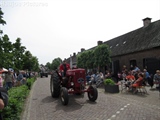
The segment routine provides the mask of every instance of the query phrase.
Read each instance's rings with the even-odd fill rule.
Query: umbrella
[[[1,70],[0,69],[0,74],[7,72],[8,72],[8,70],[4,68]]]

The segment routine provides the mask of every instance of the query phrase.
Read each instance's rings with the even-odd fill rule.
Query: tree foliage
[[[94,52],[91,50],[87,51],[85,51],[77,56],[77,66],[82,68],[89,69],[93,68],[94,62]]]
[[[0,34],[1,32],[0,41],[0,67],[8,68],[12,68],[16,70],[22,70],[20,69],[27,70],[31,70],[29,71],[33,70],[36,71],[38,70],[39,62],[38,64],[38,60],[34,55],[33,57],[30,51],[26,51],[26,47],[24,46],[22,46],[21,39],[19,38],[16,39],[15,43],[12,43],[9,38],[8,35],[4,34],[3,36],[2,32],[3,33],[1,29],[0,32],[1,30]],[[3,20],[3,13],[0,7],[0,25],[3,25],[7,23]]]
[[[1,9],[0,7],[0,24],[4,25],[5,23],[6,25],[6,21],[4,20],[3,19],[3,14],[4,14]]]
[[[52,62],[51,66],[53,70],[56,70],[62,62],[62,59],[60,58],[55,58]]]
[[[8,36],[6,35],[4,35],[0,40],[0,55],[1,53],[0,58],[0,63],[5,66],[8,67],[12,66],[13,65],[11,61],[11,60],[13,56],[12,51],[12,44],[9,40]]]
[[[33,70],[33,71],[37,71],[39,69],[38,58],[34,56],[31,56],[33,55],[29,52],[31,51],[26,51],[23,59],[24,62],[23,66],[23,70],[24,68],[26,71],[26,69],[30,71]]]
[[[51,70],[51,63],[49,62],[47,62],[45,66],[50,70]]]
[[[87,52],[85,50],[84,52],[78,55],[77,58],[77,66],[81,68],[86,68],[86,64],[87,56]]]
[[[59,58],[55,58],[52,62],[53,63],[49,63],[49,61],[45,66],[50,70],[54,70],[58,69],[58,68],[62,62],[62,59],[58,57]]]
[[[108,45],[104,44],[100,45],[99,45],[93,50],[85,51],[81,53],[77,56],[77,66],[80,67],[87,69],[92,69],[96,67],[96,68],[101,67],[103,67],[110,63],[111,59],[110,58],[110,51]]]
[[[97,46],[94,51],[95,63],[96,66],[102,67],[108,64],[106,63],[110,63],[111,59],[110,58],[110,52],[109,48],[107,44],[103,44],[98,46]]]
[[[33,56],[30,51],[26,51],[26,47],[21,45],[21,39],[19,38],[18,37],[15,43],[11,43],[9,40],[8,36],[6,35],[4,35],[0,41],[1,45],[0,43],[0,60],[1,66],[5,67],[6,68],[12,68],[16,70],[22,70],[20,69],[26,70],[30,70],[28,71],[35,70],[37,71],[38,69],[39,64],[38,61],[37,57]]]

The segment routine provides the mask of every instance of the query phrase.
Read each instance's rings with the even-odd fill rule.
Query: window
[[[137,66],[137,64],[136,60],[130,60],[130,70],[134,70],[135,66]]]

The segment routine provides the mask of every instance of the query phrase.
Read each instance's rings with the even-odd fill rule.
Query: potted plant
[[[111,79],[105,79],[104,82],[105,92],[112,93],[119,93],[119,85],[118,85]]]

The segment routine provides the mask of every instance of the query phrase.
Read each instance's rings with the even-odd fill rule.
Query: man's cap
[[[11,68],[9,68],[8,71],[13,72],[15,71]]]

